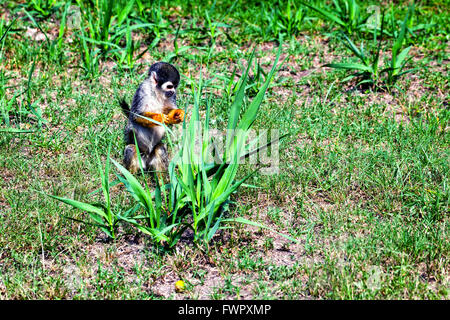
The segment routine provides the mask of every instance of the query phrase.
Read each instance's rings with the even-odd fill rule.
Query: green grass
[[[328,20],[320,13],[294,1],[234,2],[199,2],[193,6],[183,1],[161,1],[158,5],[136,0],[125,16],[127,1],[114,1],[114,7],[98,27],[85,22],[86,29],[78,29],[66,1],[2,2],[0,11],[0,299],[304,299],[446,299],[450,298],[449,155],[448,62],[444,49],[448,38],[449,16],[440,2],[415,3],[414,13],[406,23],[404,48],[411,47],[405,69],[416,69],[399,77],[389,91],[358,88],[357,81],[341,82],[347,72],[321,67],[329,62],[357,62],[336,35],[347,28]],[[113,241],[97,227],[68,219],[89,220],[88,214],[47,197],[44,193],[91,203],[105,203],[103,192],[90,193],[100,188],[111,141],[110,157],[120,163],[124,146],[122,138],[125,121],[116,99],[123,96],[130,100],[152,61],[163,60],[176,64],[183,76],[179,91],[179,103],[191,115],[194,102],[200,106],[200,118],[205,116],[207,102],[210,106],[210,126],[222,130],[228,126],[229,107],[237,91],[236,81],[244,72],[252,47],[256,47],[255,65],[251,66],[244,105],[248,107],[270,71],[282,40],[281,65],[269,87],[253,126],[256,130],[273,129],[289,134],[280,144],[280,172],[274,176],[257,173],[245,182],[258,188],[242,187],[232,195],[227,219],[244,217],[299,240],[295,244],[263,227],[240,225],[216,233],[207,251],[194,244],[192,233],[183,234],[173,250],[163,250],[129,224],[120,224]],[[388,65],[410,3],[385,8],[387,21],[381,36],[383,48],[379,63]],[[135,204],[124,186],[110,186],[110,212],[122,212]],[[376,52],[373,32],[349,24],[348,38],[354,43]],[[195,102],[191,82],[198,84],[201,70],[205,93]],[[255,168],[246,162],[237,171],[236,179],[243,179]],[[181,278],[187,283],[184,293],[175,293],[174,283]],[[109,12],[87,6],[88,1],[80,1],[94,17]],[[356,1],[363,18],[372,3]],[[314,1],[314,5],[332,10],[333,2]],[[118,171],[112,165],[106,173],[113,182]],[[139,175],[137,180],[150,182],[152,177]],[[296,17],[294,7],[303,9]],[[80,15],[87,22],[90,16]]]

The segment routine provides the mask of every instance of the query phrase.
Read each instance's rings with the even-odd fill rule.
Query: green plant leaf
[[[52,195],[47,195],[50,197],[72,206],[76,208],[86,212],[95,214],[105,219],[107,219],[107,215],[106,214],[103,210],[96,206],[71,199]],[[98,218],[94,218],[98,223],[97,219]],[[102,222],[101,219],[100,222]]]
[[[400,52],[400,53],[397,57],[396,61],[395,62],[394,69],[395,67],[394,74],[396,73],[403,67],[403,63],[406,58],[407,57],[409,52],[411,48],[412,47],[408,47],[406,48]],[[396,70],[397,72],[395,72]]]
[[[345,27],[348,25],[343,21],[339,18],[339,17],[328,11],[324,9],[317,6],[312,5],[308,3],[302,1],[298,1],[302,4],[321,14],[329,20],[334,22],[343,27]]]
[[[358,70],[368,72],[372,72],[372,68],[368,66],[362,64],[354,63],[331,63],[329,64],[325,64],[324,67],[327,67],[339,69],[343,69]]]
[[[152,199],[136,178],[125,168],[113,159],[110,159],[113,163],[119,170],[125,178],[128,184],[127,187],[130,189],[128,189],[132,195],[143,207],[148,209],[152,207]]]

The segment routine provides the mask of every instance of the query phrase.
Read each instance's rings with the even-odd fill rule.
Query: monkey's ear
[[[150,75],[150,78],[153,84],[156,86],[158,82],[157,76],[156,72],[152,71]]]

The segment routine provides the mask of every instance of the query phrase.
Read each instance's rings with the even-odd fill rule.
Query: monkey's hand
[[[170,111],[167,116],[166,124],[177,124],[183,121],[185,113],[184,110],[180,109],[174,109]]]
[[[136,117],[136,122],[141,125],[145,127],[150,128],[155,126],[159,126],[159,124],[144,118],[148,118],[161,123],[167,123],[168,120],[166,115],[160,113],[146,112],[145,112],[141,115],[144,117]]]

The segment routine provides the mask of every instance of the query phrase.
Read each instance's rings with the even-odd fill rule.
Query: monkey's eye
[[[175,87],[172,85],[167,85],[166,89],[167,88],[168,89],[172,89]]]

